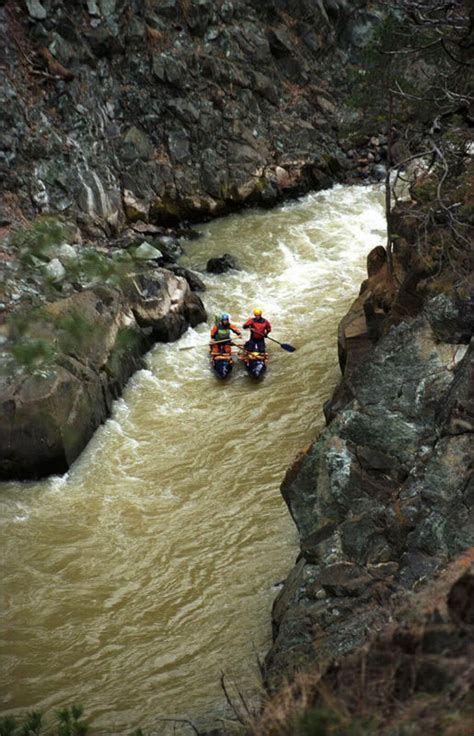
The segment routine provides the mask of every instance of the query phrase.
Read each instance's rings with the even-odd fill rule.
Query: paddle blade
[[[285,343],[280,343],[281,348],[287,351],[288,352],[293,352],[297,349],[295,347],[289,344]]]

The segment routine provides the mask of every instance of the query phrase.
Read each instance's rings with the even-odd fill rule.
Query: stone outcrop
[[[112,404],[133,372],[143,366],[143,353],[156,341],[168,342],[177,339],[187,328],[205,320],[206,316],[201,300],[192,293],[186,280],[164,269],[156,268],[127,278],[120,290],[102,286],[95,286],[31,312],[25,327],[23,314],[21,325],[11,322],[7,338],[2,345],[3,357],[12,357],[10,368],[0,379],[0,479],[17,478],[33,478],[66,471],[85,446],[95,430],[109,416]]]
[[[335,657],[329,665],[321,664],[310,673],[303,673],[267,703],[259,721],[251,731],[254,736],[264,736],[275,733],[290,733],[290,729],[281,726],[291,724],[291,732],[375,734],[385,736],[403,732],[466,736],[470,735],[474,718],[472,653],[474,645],[474,547],[471,547],[434,579],[412,591],[405,591],[394,595],[390,603],[390,614],[382,632],[370,634],[365,646],[345,657]],[[320,729],[327,720],[329,730]],[[308,728],[313,721],[315,726],[314,731]]]
[[[402,278],[402,286],[397,290],[388,275],[383,247],[368,255],[368,277],[361,294],[339,327],[339,356],[344,376],[331,401],[325,407],[328,426],[317,441],[295,461],[282,484],[282,492],[301,537],[301,555],[275,604],[273,616],[275,641],[266,661],[267,681],[271,689],[303,668],[341,658],[365,643],[374,632],[384,629],[391,616],[393,595],[402,596],[433,575],[474,542],[474,499],[473,488],[474,426],[473,403],[474,369],[474,323],[469,317],[469,298],[457,306],[449,294],[426,295],[418,312],[401,320],[397,317],[403,298],[403,285],[410,276],[409,270]]]
[[[346,174],[346,167],[352,165],[338,142],[338,111],[333,88],[335,77],[341,84],[351,53],[362,43],[361,36],[378,21],[366,2],[275,0],[263,3],[250,0],[155,2],[151,0],[98,0],[92,3],[40,2],[18,3],[8,0],[0,5],[0,43],[3,75],[0,84],[0,190],[6,194],[1,209],[3,219],[17,221],[21,212],[29,219],[38,212],[57,211],[66,213],[91,234],[114,233],[126,221],[148,220],[162,225],[185,219],[202,220],[253,202],[269,206],[282,198],[329,185]]]

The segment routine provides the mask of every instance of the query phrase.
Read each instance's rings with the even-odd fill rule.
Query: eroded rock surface
[[[354,3],[275,0],[263,3],[252,0],[170,2],[130,1],[77,3],[29,1],[26,5],[8,0],[0,6],[0,43],[4,73],[0,82],[1,121],[0,126],[0,187],[7,195],[1,209],[7,220],[47,211],[67,212],[92,234],[98,228],[112,234],[126,221],[148,220],[164,224],[190,218],[199,220],[252,203],[271,205],[283,197],[330,185],[351,166],[338,140],[338,112],[333,79],[342,80],[351,54],[361,42],[358,29],[375,27],[379,16],[362,0]]]
[[[47,474],[64,472],[80,453],[96,429],[109,416],[112,401],[118,397],[131,374],[143,365],[143,353],[156,341],[168,342],[177,339],[187,328],[205,320],[206,314],[201,301],[191,290],[185,279],[160,267],[128,277],[121,290],[98,285],[30,312],[27,329],[23,325],[21,334],[15,334],[15,322],[11,324],[6,341],[2,344],[3,358],[8,357],[10,348],[21,345],[31,352],[46,346],[50,353],[50,360],[39,368],[31,365],[24,371],[14,361],[0,379],[0,479],[40,477]]]
[[[322,662],[315,648],[315,658],[318,662],[311,672],[303,672],[265,705],[260,721],[252,732],[256,736],[278,732],[282,719],[282,703],[292,715],[291,732],[300,732],[299,723],[320,724],[324,714],[333,711],[328,723],[340,724],[337,733],[366,733],[388,736],[404,732],[466,736],[470,735],[474,718],[474,674],[473,669],[474,625],[474,548],[471,547],[433,579],[417,586],[416,590],[402,590],[392,596],[382,631],[377,632],[381,620],[366,634],[364,646],[343,658],[336,651],[330,662]],[[365,624],[371,623],[366,615]]]

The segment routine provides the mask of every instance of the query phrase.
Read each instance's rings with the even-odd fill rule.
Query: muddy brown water
[[[188,717],[200,724],[205,716],[218,717],[226,712],[219,680],[222,670],[251,700],[258,691],[257,654],[262,657],[271,643],[271,606],[281,581],[292,566],[297,549],[297,535],[278,489],[287,467],[323,426],[322,406],[338,380],[336,341],[337,323],[357,293],[365,272],[365,257],[371,248],[385,241],[381,191],[371,187],[337,187],[268,212],[251,211],[202,226],[203,239],[187,244],[185,264],[201,271],[209,257],[230,251],[243,269],[219,276],[204,275],[208,290],[204,297],[209,314],[226,309],[240,325],[256,305],[262,306],[277,339],[294,344],[298,350],[291,355],[269,342],[270,370],[262,383],[253,383],[238,366],[227,383],[218,382],[209,371],[206,354],[208,325],[190,331],[175,344],[157,346],[149,355],[147,368],[134,375],[106,424],[102,426],[67,475],[33,483],[0,485],[1,635],[0,711],[4,714],[39,708],[49,711],[74,702],[84,704],[95,733],[126,733],[140,725],[161,734],[167,732],[157,717]]]

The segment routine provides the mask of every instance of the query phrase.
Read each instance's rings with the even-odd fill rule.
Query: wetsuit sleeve
[[[253,322],[252,318],[250,318],[243,324],[243,328],[246,329],[252,326]]]
[[[271,332],[272,328],[270,323],[267,319],[265,327],[267,334]]]
[[[216,325],[214,325],[211,329],[210,335],[212,339],[214,339],[217,333],[218,329]]]
[[[231,324],[230,327],[234,333],[238,335],[239,336],[241,336],[241,332],[239,328],[238,328],[234,325]]]

